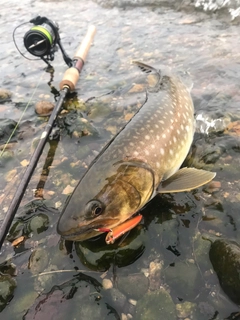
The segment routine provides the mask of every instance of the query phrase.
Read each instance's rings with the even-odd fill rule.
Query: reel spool
[[[65,63],[70,67],[72,67],[73,63],[72,59],[67,55],[61,43],[58,24],[45,17],[38,16],[30,20],[29,22],[35,24],[30,30],[26,32],[23,39],[24,45],[28,52],[34,56],[40,58],[44,61],[51,67],[48,61],[54,61],[54,54],[57,50],[59,46],[63,56]],[[22,56],[28,59],[19,49],[16,43],[15,38],[15,33],[17,29],[21,26],[27,23],[23,23],[15,28],[13,34],[13,38],[15,45]]]

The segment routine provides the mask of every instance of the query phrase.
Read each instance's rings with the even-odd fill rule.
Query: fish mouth
[[[77,228],[73,228],[67,231],[59,230],[59,226],[58,228],[58,232],[65,240],[74,241],[83,241],[94,237],[99,235],[103,233],[103,232],[98,231],[95,229],[107,228],[111,228],[119,223],[119,219],[108,219],[106,220],[98,221],[98,223],[94,222],[89,224],[83,225]]]

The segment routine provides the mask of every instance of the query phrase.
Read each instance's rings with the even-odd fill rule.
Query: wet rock
[[[170,286],[172,294],[176,295],[180,299],[187,299],[196,296],[199,292],[199,286],[201,285],[202,279],[200,276],[199,271],[196,265],[192,263],[186,263],[181,261],[174,264],[174,266],[170,266],[164,270],[164,274],[166,279],[166,283]]]
[[[240,275],[239,277],[240,271],[240,246],[237,242],[226,239],[220,239],[213,242],[210,249],[209,254],[210,259],[214,269],[218,277],[220,284],[224,291],[229,297],[233,301],[238,304],[240,304]]]
[[[54,108],[54,104],[48,101],[40,101],[36,103],[35,107],[35,111],[38,115],[42,116],[46,116],[51,114],[51,113]]]
[[[231,120],[231,118],[227,115],[223,115],[219,117],[217,117],[217,115],[210,116],[206,114],[198,114],[196,117],[196,131],[199,132],[207,134],[212,133],[223,132],[229,124]]]
[[[147,292],[149,284],[149,280],[148,279],[144,274],[140,273],[138,274],[131,274],[127,276],[122,276],[118,278],[118,289],[128,297],[135,299],[139,299]]]
[[[155,320],[157,319],[172,320],[176,319],[176,313],[175,306],[170,295],[169,294],[165,289],[161,288],[160,290],[149,292],[143,296],[143,298],[139,300],[137,305],[136,312],[136,319],[141,320]]]
[[[3,89],[0,88],[0,101],[3,102],[1,101],[6,101],[11,99],[12,94],[9,90]]]
[[[197,319],[193,317],[196,311],[197,307],[196,303],[194,303],[186,301],[187,302],[185,302],[181,304],[177,304],[176,306],[177,314],[178,318],[182,318],[184,319],[188,317],[188,318],[193,319]]]
[[[109,279],[103,279],[102,284],[103,288],[106,290],[113,288],[113,284],[111,280]]]
[[[125,304],[127,299],[126,300],[126,296],[117,289],[116,288],[112,288],[110,292],[111,301],[113,302],[114,306],[116,306],[121,309],[123,308]]]
[[[88,112],[88,118],[94,120],[94,122],[98,123],[108,118],[108,117],[112,111],[109,105],[101,102],[98,102],[96,99],[96,102],[90,103],[88,105],[89,114]]]
[[[210,241],[209,241],[205,239],[209,239],[209,235],[204,235],[204,239],[201,233],[199,233],[195,235],[193,242],[193,254],[196,261],[202,272],[204,272],[204,270],[208,270],[211,268],[211,264],[209,260],[208,255],[209,249],[211,244]]]
[[[115,266],[122,267],[131,264],[141,255],[145,249],[144,241],[146,237],[144,231],[140,225],[131,231],[127,237],[119,245],[119,241],[117,241],[112,245],[106,245],[105,240],[106,234],[86,241],[79,242],[75,242],[76,252],[82,263],[87,266],[91,269],[100,271],[104,271],[110,268],[110,267],[113,262]]]
[[[26,292],[22,295],[17,298],[15,302],[14,300],[13,311],[14,316],[15,314],[15,319],[19,318],[19,314],[22,314],[26,312],[24,311],[28,310],[34,302],[34,300],[38,297],[39,293],[35,291],[29,291],[31,292]]]
[[[156,290],[160,288],[161,282],[161,273],[163,266],[163,261],[160,262],[157,260],[153,261],[152,261],[149,266],[149,275],[150,289],[152,290]]]
[[[86,119],[84,118],[80,112],[76,111],[70,111],[66,116],[64,120],[64,125],[67,132],[70,136],[77,138],[84,136],[95,135],[99,134],[98,133],[97,129]]]
[[[0,312],[4,309],[13,296],[14,290],[16,287],[16,282],[10,275],[6,275],[0,274]]]
[[[32,252],[32,253],[29,259],[28,267],[31,271],[33,274],[37,274],[43,272],[45,268],[46,268],[48,264],[48,260],[49,260],[47,251],[41,248],[39,248]]]
[[[219,181],[212,181],[209,183],[205,186],[204,186],[203,190],[206,192],[211,194],[219,191],[221,187],[221,182]]]
[[[9,119],[0,119],[0,138],[1,144],[7,141],[7,140],[15,127],[16,127],[17,123],[16,121]]]
[[[224,133],[234,136],[240,136],[240,120],[239,120],[237,121],[236,121],[229,123]]]
[[[29,229],[33,232],[38,234],[48,229],[49,223],[49,219],[47,215],[45,214],[39,214],[35,216],[31,219],[31,220],[29,224]]]

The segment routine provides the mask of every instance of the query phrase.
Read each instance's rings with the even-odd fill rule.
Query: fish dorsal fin
[[[188,191],[199,187],[209,182],[215,177],[216,173],[198,169],[194,168],[183,168],[179,170],[169,178],[161,183],[161,184],[158,189],[158,193],[170,193]]]
[[[160,70],[157,70],[157,69],[146,64],[138,61],[132,61],[132,63],[138,66],[143,72],[148,74],[149,75],[148,82],[148,91],[151,92],[158,92],[161,84],[161,79],[162,79]]]

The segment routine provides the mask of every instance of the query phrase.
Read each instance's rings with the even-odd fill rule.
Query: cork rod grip
[[[75,54],[74,59],[82,59],[85,63],[86,57],[88,52],[94,37],[96,30],[95,26],[90,26],[88,29],[87,33],[84,38],[82,42],[78,48]]]
[[[77,50],[74,56],[74,60],[78,59],[83,61],[84,63],[87,55],[93,39],[96,32],[96,30],[95,26],[90,26],[83,40]],[[76,68],[72,67],[68,69],[67,69],[60,84],[60,89],[61,91],[64,87],[68,87],[72,92],[74,90],[79,78],[79,72]]]

